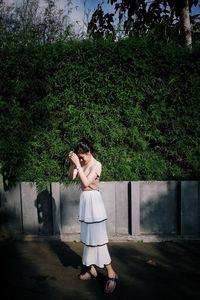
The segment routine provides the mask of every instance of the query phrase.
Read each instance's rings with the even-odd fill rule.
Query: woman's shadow
[[[48,241],[49,245],[50,246],[52,251],[56,254],[63,266],[68,267],[70,266],[76,269],[82,268],[82,260],[80,256],[75,252],[64,242],[60,239],[55,239],[57,240],[50,240]]]

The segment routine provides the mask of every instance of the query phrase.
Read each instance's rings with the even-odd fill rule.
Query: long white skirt
[[[82,261],[85,266],[95,265],[102,268],[106,265],[110,264],[111,260],[107,245],[108,241],[106,226],[106,222],[107,216],[104,204],[101,195],[99,191],[94,190],[92,191],[83,191],[80,196],[79,215],[79,220],[81,223],[81,231],[80,238],[84,246]]]

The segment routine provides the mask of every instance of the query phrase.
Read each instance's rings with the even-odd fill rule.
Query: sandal
[[[97,277],[97,273],[96,276],[91,273],[91,268],[90,268],[85,271],[81,272],[81,274],[79,276],[80,279],[83,280],[87,280],[92,279]]]
[[[104,292],[107,293],[112,293],[115,289],[118,281],[118,277],[116,274],[114,278],[107,277],[106,288],[105,286]],[[111,286],[110,288],[108,287]]]

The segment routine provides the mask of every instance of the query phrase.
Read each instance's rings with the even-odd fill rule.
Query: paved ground
[[[128,242],[110,242],[109,247],[113,262],[113,265],[119,276],[119,284],[115,292],[111,295],[106,295],[103,291],[105,283],[105,271],[99,268],[99,278],[84,282],[78,279],[81,266],[82,245],[78,242],[65,242],[58,240],[22,241],[10,239],[12,240],[0,241],[1,283],[1,300],[23,299],[32,300],[55,300],[59,299],[66,300],[93,300],[112,299],[163,300],[167,299],[186,300],[200,299],[200,241],[174,241],[154,243],[146,243],[130,241]]]

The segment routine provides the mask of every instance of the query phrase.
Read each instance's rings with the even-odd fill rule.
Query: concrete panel
[[[181,184],[181,234],[184,235],[200,236],[200,205],[199,186],[199,182],[195,181],[182,181]]]
[[[50,192],[50,188],[46,189],[42,191],[38,191],[36,185],[33,183],[22,182],[21,187],[22,202],[23,220],[23,230],[25,234],[38,235],[52,235],[53,233],[52,205],[52,197]]]
[[[116,202],[116,233],[119,234],[128,234],[128,228],[129,224],[128,215],[128,181],[121,181],[119,182],[115,182],[115,186]]]
[[[37,196],[37,192],[36,185],[33,183],[26,182],[22,182],[21,185],[22,204],[23,222],[23,233],[27,234],[31,234],[35,235],[39,234],[39,230],[38,215],[36,202]]]
[[[56,183],[51,183],[51,187],[52,203],[52,209],[53,227],[53,233],[56,235],[60,235],[61,231],[61,219],[60,202],[60,183],[54,182]]]
[[[81,190],[79,184],[72,183],[68,185],[67,186],[62,184],[60,186],[60,202],[61,222],[61,233],[64,234],[73,234],[80,233],[80,226],[78,218],[79,208],[79,202]]]
[[[21,233],[22,231],[22,225],[21,206],[21,187],[19,183],[16,186],[2,193],[2,205],[5,209],[5,221],[10,229],[14,232],[17,233]]]
[[[38,222],[39,234],[42,235],[52,235],[53,233],[53,222],[52,207],[52,203],[51,186],[49,185],[46,189],[41,191],[37,191],[37,197],[35,203],[37,210],[38,218]]]
[[[178,186],[177,182],[173,181],[141,181],[140,184],[140,229],[141,233],[154,233],[173,234],[178,232]]]
[[[116,202],[115,204],[116,193],[115,182],[101,182],[100,185],[100,190],[105,206],[107,213],[108,218],[107,223],[107,227],[108,235],[111,236],[115,234],[116,234]]]
[[[131,220],[131,233],[132,235],[136,235],[140,233],[140,186],[138,181],[136,182],[131,182],[131,204],[130,208],[131,212],[130,216]]]

